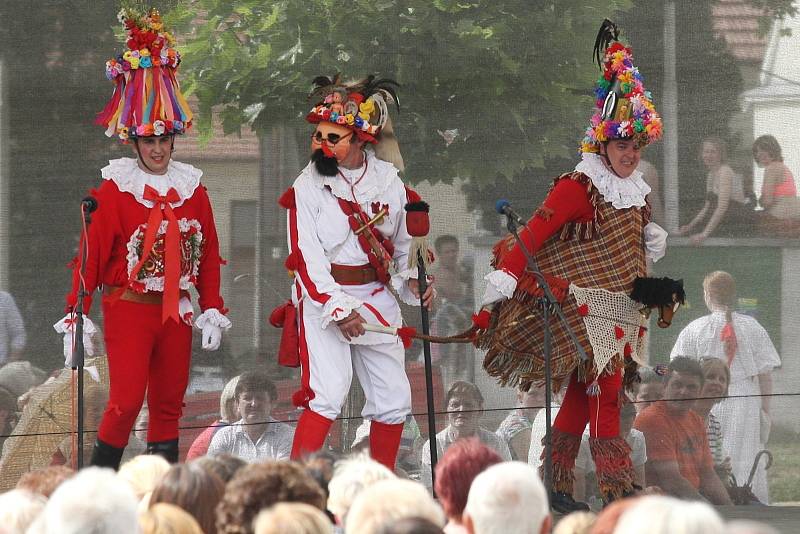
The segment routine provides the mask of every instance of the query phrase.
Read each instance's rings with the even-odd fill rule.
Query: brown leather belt
[[[163,298],[163,292],[154,292],[138,293],[130,289],[125,289],[120,298],[120,300],[144,304],[162,304]],[[103,294],[109,296],[115,293],[121,289],[119,286],[109,286],[105,285],[103,288]],[[184,290],[180,290],[180,297],[188,297],[189,293]]]
[[[355,266],[335,264],[331,264],[331,274],[335,281],[342,285],[361,285],[373,282],[378,281],[378,277],[376,269],[368,264]]]

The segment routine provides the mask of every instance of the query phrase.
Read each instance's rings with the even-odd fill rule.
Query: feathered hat
[[[375,152],[378,158],[393,163],[399,170],[403,170],[403,163],[389,114],[388,105],[394,102],[399,112],[399,101],[396,91],[399,85],[395,80],[370,75],[361,81],[349,82],[342,82],[339,73],[332,77],[318,76],[313,81],[314,88],[308,98],[314,105],[306,117],[309,123],[331,122],[353,130],[360,140],[375,144]]]
[[[182,134],[191,126],[192,113],[180,89],[176,74],[181,58],[175,47],[175,38],[164,29],[159,12],[151,8],[145,15],[128,8],[123,8],[118,15],[119,21],[124,25],[127,37],[125,52],[106,62],[106,75],[115,85],[112,97],[94,122],[105,127],[107,136],[117,135],[124,143],[133,138],[171,134]]]
[[[616,25],[606,18],[602,24],[597,36],[594,47],[594,56],[602,71],[594,91],[596,98],[595,110],[581,145],[581,152],[599,152],[600,144],[607,141],[621,139],[633,139],[640,148],[662,137],[662,121],[654,106],[651,93],[645,89],[641,75],[633,63],[632,50],[618,41],[619,31]]]

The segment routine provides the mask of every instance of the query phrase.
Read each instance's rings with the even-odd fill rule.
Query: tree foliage
[[[598,71],[591,63],[592,42],[602,19],[630,3],[626,0],[430,0],[337,2],[332,0],[288,0],[266,3],[261,0],[193,0],[170,12],[171,19],[190,36],[183,44],[185,88],[200,99],[199,127],[209,136],[211,108],[219,109],[226,134],[249,122],[259,131],[275,125],[301,125],[310,105],[304,100],[314,76],[339,72],[351,77],[374,73],[397,79],[401,84],[401,113],[394,118],[407,166],[408,179],[450,182],[456,176],[487,186],[499,179],[512,180],[529,169],[542,168],[547,159],[574,155],[581,130],[590,114],[590,89]]]

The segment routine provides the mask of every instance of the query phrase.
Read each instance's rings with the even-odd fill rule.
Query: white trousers
[[[354,368],[366,398],[361,417],[387,424],[403,423],[411,410],[411,389],[405,370],[405,358],[403,345],[397,337],[385,334],[367,333],[349,342],[345,340],[335,323],[330,323],[325,330],[320,327],[320,308],[304,301],[300,318],[308,356],[308,385],[315,395],[308,404],[311,410],[329,419],[335,419],[339,414],[349,392]],[[371,306],[362,306],[357,310],[368,323],[378,324],[387,323],[393,326],[401,326],[400,309],[394,297],[382,284],[373,283],[359,286],[347,286],[347,292]]]

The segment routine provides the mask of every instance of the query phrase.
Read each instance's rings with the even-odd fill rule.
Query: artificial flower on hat
[[[360,81],[342,83],[339,73],[332,77],[320,76],[313,80],[314,89],[308,99],[314,103],[305,120],[313,124],[325,121],[341,125],[353,130],[359,138],[366,142],[377,143],[378,137],[389,119],[388,104],[394,102],[399,110],[399,101],[395,90],[400,85],[393,80],[386,78],[377,79],[373,74]]]
[[[602,71],[595,87],[595,109],[581,144],[581,151],[597,153],[601,143],[618,139],[633,139],[640,148],[662,137],[662,121],[654,106],[651,93],[644,87],[642,76],[633,62],[632,50],[618,40],[619,30],[614,23],[606,19],[601,26],[595,42],[594,52],[596,60]]]
[[[160,14],[155,8],[142,13],[132,8],[123,8],[118,15],[118,19],[124,26],[126,35],[125,42],[126,50],[106,62],[106,76],[115,86],[111,99],[97,117],[94,123],[104,126],[108,137],[116,135],[124,142],[137,137],[171,134],[183,134],[192,124],[192,113],[180,89],[176,74],[181,58],[175,47],[174,37],[164,29]]]

